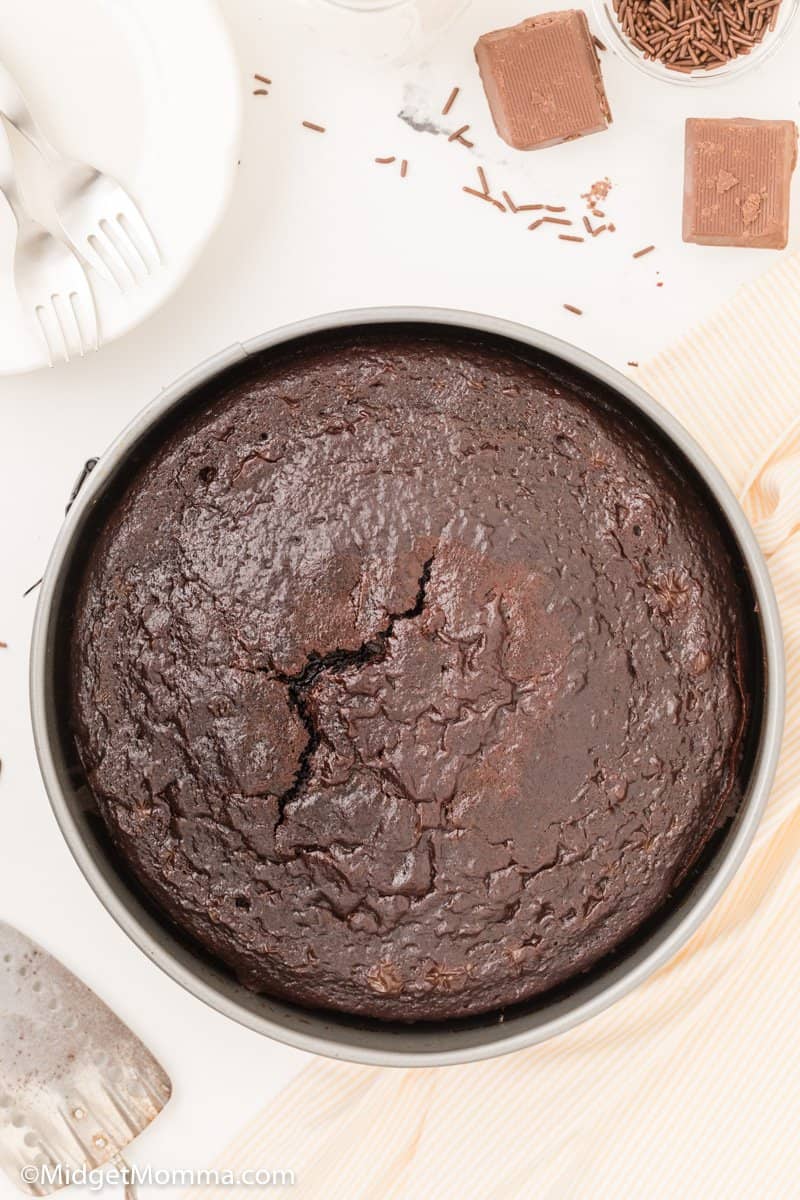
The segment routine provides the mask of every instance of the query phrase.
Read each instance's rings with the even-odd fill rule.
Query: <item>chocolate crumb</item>
[[[716,190],[719,195],[723,195],[734,187],[738,185],[739,181],[732,173],[723,169],[718,174],[716,182]]]
[[[587,206],[591,209],[596,208],[599,201],[605,200],[612,189],[613,185],[608,177],[595,182],[589,187],[586,193],[582,194],[581,198],[587,201]]]
[[[762,196],[757,193],[750,193],[742,204],[741,210],[743,223],[749,225],[755,222],[758,218],[761,212],[762,202]]]

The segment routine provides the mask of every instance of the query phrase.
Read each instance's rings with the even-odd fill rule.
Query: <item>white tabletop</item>
[[[602,63],[615,120],[609,132],[533,154],[512,152],[493,132],[470,50],[478,34],[552,6],[519,0],[478,0],[420,65],[398,68],[342,58],[312,42],[299,23],[299,0],[225,0],[224,7],[238,49],[247,101],[238,185],[225,221],[185,285],[149,323],[84,362],[0,383],[0,639],[9,644],[0,654],[0,913],[53,950],[105,998],[160,1057],[175,1082],[174,1100],[130,1155],[139,1165],[201,1167],[308,1061],[308,1057],[240,1028],[191,997],[149,963],[108,916],[76,868],[52,817],[36,765],[27,711],[27,651],[35,598],[21,595],[41,574],[69,492],[84,459],[100,452],[131,416],[177,375],[228,344],[305,315],[354,306],[415,303],[479,310],[519,320],[569,339],[617,365],[648,358],[777,260],[774,252],[687,247],[680,240],[684,117],[696,115],[796,118],[800,24],[779,56],[737,84],[697,90],[657,84],[606,54]],[[527,233],[524,215],[511,216],[462,193],[482,162],[495,193],[506,187],[515,200],[565,204],[581,219],[583,191],[605,176],[615,185],[603,207],[618,230],[581,245],[558,241],[554,227]],[[397,119],[403,108],[452,128],[469,122],[473,151]],[[372,160],[384,154],[408,159],[408,177]],[[274,80],[268,97],[250,95],[254,71]],[[463,88],[449,119],[437,115],[454,84]],[[324,136],[302,128],[303,119],[327,126]],[[636,261],[631,253],[651,242],[657,251]],[[800,244],[800,215],[796,201],[792,242]],[[582,318],[566,312],[564,302],[584,309]],[[0,1178],[0,1197],[16,1193]]]

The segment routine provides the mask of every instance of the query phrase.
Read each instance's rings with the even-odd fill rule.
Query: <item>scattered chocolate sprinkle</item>
[[[545,208],[543,204],[527,204],[519,206],[518,207],[517,211],[522,212],[537,211],[541,211]]]
[[[592,208],[592,214],[595,218],[602,219],[605,217],[605,212],[597,208]]]
[[[256,80],[267,85],[272,85],[272,80],[262,75],[256,73],[253,77]]]
[[[269,95],[268,89],[255,89],[252,94],[258,96],[265,96]]]
[[[303,127],[307,128],[307,129],[321,133],[326,133],[326,127],[304,120],[302,123]]]
[[[566,211],[566,206],[545,205],[545,211],[552,213],[562,213]]]
[[[449,135],[448,142],[452,142],[462,139],[464,134],[470,130],[470,125],[466,124]]]
[[[574,314],[574,315],[581,316],[583,315],[583,310],[577,307],[570,304],[565,303],[563,306],[567,311]]]
[[[601,52],[606,52],[607,48],[605,44],[595,35],[592,35],[592,39],[596,49]]]
[[[539,218],[527,227],[530,231],[534,231],[544,224],[544,218]]]
[[[401,163],[400,172],[400,178],[406,178],[408,171],[408,160],[403,159]]]
[[[446,101],[441,113],[444,116],[448,115],[460,91],[460,87],[456,86],[452,90]]]
[[[595,236],[594,229],[591,224],[591,223],[585,214],[582,219],[584,226],[586,230],[591,236]]]
[[[478,166],[477,171],[484,194],[489,195],[490,189],[485,171],[482,166]]]
[[[639,366],[639,362],[634,360],[629,360],[627,364],[627,365],[631,367],[638,368]]]
[[[574,223],[568,219],[550,216],[542,218],[542,222],[564,226],[570,226]]]
[[[23,592],[23,598],[27,597],[30,594],[37,588],[40,586],[43,581],[43,578],[41,578]]]
[[[513,213],[516,213],[521,210],[516,206],[514,202],[511,198],[507,191],[503,191],[501,194],[509,210]]]
[[[460,135],[456,140],[465,147],[470,149],[474,147],[474,142],[471,141]]]
[[[582,243],[586,240],[583,237],[575,235],[560,234],[558,236],[560,240],[571,242],[577,242]]]
[[[394,163],[396,160],[396,156],[388,156],[384,157],[375,157],[375,163],[384,165]]]
[[[486,193],[464,185],[462,191],[470,195],[479,198],[490,203],[496,207],[499,211],[506,212],[506,207],[502,203]]]
[[[655,245],[651,244],[641,249],[634,253],[632,257],[635,259],[638,259],[650,253],[655,250]]]

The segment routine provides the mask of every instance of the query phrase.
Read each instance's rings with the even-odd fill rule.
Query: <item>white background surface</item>
[[[27,649],[35,598],[21,595],[41,574],[75,476],[86,457],[100,452],[131,416],[174,377],[220,348],[283,322],[326,310],[372,304],[422,303],[483,310],[545,328],[621,366],[659,350],[776,260],[773,252],[708,249],[681,245],[682,123],[688,114],[798,118],[800,25],[777,58],[736,84],[697,90],[659,85],[605,55],[603,64],[615,122],[610,132],[530,155],[511,152],[492,131],[471,54],[476,34],[537,12],[528,0],[477,0],[423,64],[399,69],[343,59],[312,43],[298,21],[299,0],[224,0],[224,8],[239,52],[246,98],[244,139],[234,199],[221,228],[183,287],[150,322],[86,362],[0,383],[0,638],[10,645],[0,654],[0,913],[53,950],[109,1001],[160,1057],[175,1082],[175,1099],[130,1154],[139,1165],[199,1167],[208,1164],[242,1125],[308,1061],[307,1057],[237,1027],[188,995],[150,964],[108,917],[73,863],[50,812],[36,766],[27,712]],[[462,193],[482,161],[496,191],[506,186],[515,199],[569,204],[580,216],[580,196],[594,180],[609,176],[615,187],[604,207],[619,231],[580,246],[557,241],[555,229],[526,233],[523,215],[510,217]],[[408,104],[435,118],[453,83],[464,88],[446,126],[470,122],[475,152],[411,128],[396,116]],[[372,159],[390,153],[410,160],[407,180]],[[268,98],[249,95],[255,70],[274,79]],[[795,189],[793,245],[800,243],[800,190]],[[131,123],[125,94],[104,97]],[[303,118],[328,126],[324,137],[301,128]],[[635,262],[630,254],[652,241],[658,252]],[[584,308],[582,319],[563,311],[564,301]],[[273,1163],[251,1165],[289,1167],[276,1145]],[[0,1178],[0,1198],[15,1194]]]

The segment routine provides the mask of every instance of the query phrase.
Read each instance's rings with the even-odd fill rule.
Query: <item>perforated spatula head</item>
[[[161,1066],[132,1032],[91,990],[46,951],[14,928],[0,921],[0,1164],[17,1186],[32,1195],[46,1195],[67,1183],[77,1170],[96,1168],[114,1159],[158,1114],[171,1095],[171,1082]],[[37,1179],[31,1179],[33,1166],[39,1168]]]

